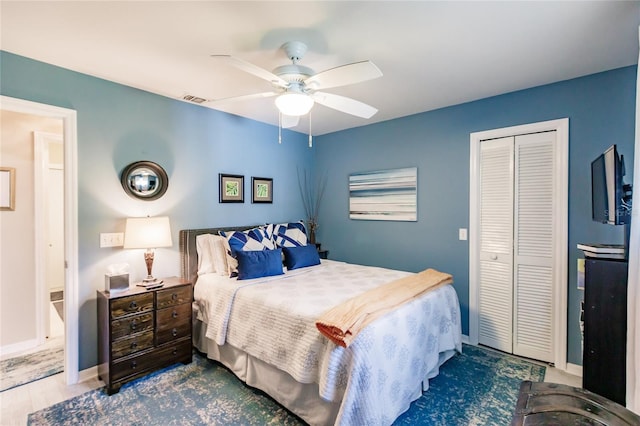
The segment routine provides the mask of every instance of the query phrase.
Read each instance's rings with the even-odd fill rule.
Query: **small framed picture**
[[[273,203],[273,178],[252,177],[252,203]]]
[[[219,203],[244,203],[244,176],[240,175],[223,174],[219,174]]]
[[[15,168],[0,167],[0,210],[15,210]]]

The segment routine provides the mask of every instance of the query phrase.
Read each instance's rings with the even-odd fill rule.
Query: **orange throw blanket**
[[[412,300],[428,291],[453,282],[452,275],[432,269],[427,269],[422,272],[399,279],[368,291],[336,306],[323,314],[316,322],[316,326],[321,333],[335,343],[343,347],[348,347],[353,341],[359,332],[374,320],[401,305]]]

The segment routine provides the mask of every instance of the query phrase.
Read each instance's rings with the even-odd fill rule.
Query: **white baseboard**
[[[38,346],[38,338],[32,339],[0,347],[0,356],[3,356],[24,351],[34,348]]]
[[[565,371],[569,374],[571,374],[577,376],[582,377],[583,373],[583,367],[580,365],[569,363],[567,363],[567,367]]]
[[[87,369],[80,371],[79,372],[79,376],[78,383],[80,383],[88,381],[98,377],[98,370],[97,366],[94,366]]]
[[[470,344],[469,336],[467,335],[462,334],[462,343],[469,344]]]

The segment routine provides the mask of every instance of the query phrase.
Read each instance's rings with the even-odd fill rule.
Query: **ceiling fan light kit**
[[[377,66],[368,60],[339,66],[317,73],[310,68],[297,63],[306,53],[307,47],[304,43],[296,41],[284,43],[281,48],[293,63],[277,67],[271,72],[238,58],[227,55],[212,55],[213,58],[221,59],[239,69],[269,82],[274,86],[274,91],[234,97],[213,102],[241,101],[258,98],[276,96],[275,103],[280,113],[287,116],[297,117],[306,115],[316,103],[341,112],[367,119],[376,113],[378,109],[357,100],[331,93],[317,91],[324,89],[344,86],[374,79],[383,75]]]
[[[301,116],[306,115],[310,111],[314,104],[314,100],[306,94],[293,92],[286,92],[276,98],[275,103],[280,112],[285,115],[294,116]]]

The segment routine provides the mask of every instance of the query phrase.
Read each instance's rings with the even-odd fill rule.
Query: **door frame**
[[[64,150],[64,139],[63,135],[39,131],[33,131],[34,153],[34,211],[35,254],[34,258],[35,264],[36,298],[36,324],[38,345],[43,344],[50,332],[49,309],[50,297],[46,277],[48,251],[47,247],[48,225],[48,217],[49,207],[45,197],[49,190],[48,168],[58,165],[49,162],[49,143],[53,142],[61,144]],[[59,165],[60,169],[64,170],[64,164]]]
[[[79,339],[78,316],[79,318],[78,299],[79,267],[78,262],[78,222],[77,159],[77,114],[75,110],[0,95],[0,109],[28,114],[61,119],[63,123],[64,155],[64,192],[65,196],[64,205],[64,235],[65,267],[64,310],[65,322],[64,372],[67,385],[78,383],[79,373],[79,350],[78,345]]]
[[[553,330],[553,363],[557,369],[567,370],[567,343],[568,239],[568,158],[569,124],[568,118],[540,122],[470,133],[470,182],[469,221],[469,343],[478,346],[479,338],[479,293],[478,289],[479,275],[479,238],[480,178],[479,149],[482,140],[549,131],[556,131],[557,140],[554,154],[558,160],[554,169],[554,203],[556,210],[554,214],[554,221],[558,231],[554,236],[553,246],[556,254],[553,266],[554,285],[552,310],[554,319]]]

